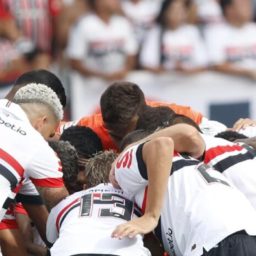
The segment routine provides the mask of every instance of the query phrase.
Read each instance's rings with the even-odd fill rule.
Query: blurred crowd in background
[[[256,15],[255,9],[256,1],[250,0],[0,0],[0,78],[1,90],[8,90],[19,75],[27,71],[41,68],[53,70],[68,83],[68,76],[72,70],[77,72],[86,77],[96,77],[111,81],[124,79],[130,70],[147,70],[159,74],[170,71],[175,71],[187,74],[192,74],[209,70],[256,79],[256,26],[254,22]]]

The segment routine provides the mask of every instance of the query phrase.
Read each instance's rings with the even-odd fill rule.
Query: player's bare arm
[[[57,204],[63,199],[67,196],[68,196],[68,192],[65,187],[55,188],[42,187],[36,186],[36,187],[44,202],[46,206],[49,211]]]
[[[132,238],[138,234],[144,234],[148,233],[154,229],[157,225],[159,218],[163,202],[165,191],[166,193],[167,187],[168,179],[172,165],[172,159],[174,147],[173,139],[161,137],[163,138],[156,138],[144,144],[142,152],[143,158],[145,164],[147,169],[148,179],[148,194],[146,204],[145,214],[141,217],[128,222],[117,227],[112,234],[113,237],[120,238],[127,236]]]

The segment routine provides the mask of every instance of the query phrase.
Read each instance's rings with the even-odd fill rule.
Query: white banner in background
[[[140,71],[132,72],[127,76],[126,80],[138,84],[142,89],[148,99],[170,102],[178,104],[191,106],[195,110],[201,112],[204,116],[209,117],[209,106],[212,104],[221,104],[247,102],[250,104],[250,117],[256,120],[256,82],[251,80],[238,77],[223,75],[211,72],[207,72],[194,75],[183,76],[175,73],[160,75],[156,75],[148,72]],[[110,83],[94,78],[90,79],[86,79],[75,73],[71,77],[71,96],[72,118],[74,120],[93,113],[99,106],[100,96]]]

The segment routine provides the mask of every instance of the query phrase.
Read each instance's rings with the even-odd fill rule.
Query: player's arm
[[[171,126],[158,131],[149,136],[145,139],[143,139],[147,141],[147,140],[159,137],[171,137],[174,143],[174,148],[177,152],[186,153],[195,158],[198,158],[202,156],[204,152],[205,148],[205,144],[200,134],[196,128],[190,125],[186,124],[178,124]]]
[[[145,164],[148,180],[148,191],[145,212],[143,216],[137,219],[130,221],[125,224],[120,225],[113,231],[112,236],[117,238],[121,238],[126,236],[133,237],[138,234],[144,234],[148,233],[154,229],[157,225],[159,218],[164,198],[167,188],[168,180],[170,172],[172,165],[172,159],[174,147],[173,139],[161,137],[163,138],[156,138],[149,141],[144,144],[142,150],[142,157]]]
[[[37,189],[42,198],[44,203],[49,211],[63,199],[67,196],[68,196],[68,192],[64,186],[62,187],[55,187],[57,188],[49,187],[42,187],[36,186]]]

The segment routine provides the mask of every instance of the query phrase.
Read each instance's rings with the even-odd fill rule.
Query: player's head
[[[79,157],[84,158],[88,158],[92,157],[97,153],[104,150],[103,149],[102,142],[98,136],[91,128],[82,126],[73,126],[66,129],[65,129],[60,137],[60,140],[69,141],[76,149],[79,156]]]
[[[13,102],[18,103],[25,112],[32,126],[46,139],[48,139],[54,135],[57,127],[58,127],[60,121],[63,117],[63,109],[59,99],[55,92],[47,86],[42,84],[32,83],[20,88],[16,93],[13,99]]]
[[[251,21],[253,13],[252,14],[253,7],[252,9],[252,4],[251,0],[220,0],[220,5],[223,13],[225,17],[229,22],[234,23],[232,22],[237,23],[237,22],[241,24]]]
[[[248,137],[242,134],[235,131],[229,130],[225,131],[219,133],[215,135],[215,137],[220,138],[222,138],[229,141],[233,142],[239,139],[244,139],[248,138]]]
[[[61,82],[58,77],[49,71],[48,70],[38,69],[40,70],[35,70],[27,72],[23,74],[16,80],[12,89],[8,94],[6,97],[7,99],[12,100],[16,92],[22,87],[26,85],[31,83],[35,83],[44,84],[51,88],[57,95],[58,96],[63,107],[67,106],[66,105],[66,97],[65,90]]]
[[[69,142],[65,141],[50,141],[49,144],[56,153],[58,156],[60,160],[62,165],[63,179],[65,186],[69,192],[71,194],[75,192],[80,191],[83,189],[83,183],[79,183],[78,178],[79,171],[78,162],[78,158],[77,153],[75,149]]]
[[[186,116],[178,114],[174,114],[172,118],[169,123],[169,126],[174,125],[180,123],[184,123],[190,125],[194,127],[200,132],[202,133],[202,132],[200,128],[196,122],[195,122],[190,118]]]
[[[143,130],[149,130],[153,131],[157,129],[159,127],[164,127],[169,125],[172,119],[175,114],[175,112],[168,107],[164,106],[160,106],[158,107],[147,107],[139,117],[138,121],[137,122],[136,130],[142,129]]]
[[[164,0],[161,7],[160,12],[156,21],[161,26],[165,28],[174,28],[178,27],[183,24],[186,20],[187,14],[187,9],[190,4],[191,0]]]
[[[154,132],[152,130],[148,130],[138,129],[140,130],[135,130],[127,134],[122,140],[120,144],[120,149],[121,151],[125,149],[127,146],[144,138],[150,135],[150,134]]]
[[[105,151],[96,155],[92,158],[88,159],[85,164],[86,188],[89,188],[97,185],[101,183],[108,183],[109,181],[109,173],[111,169],[112,164],[116,158],[118,154],[112,151]]]
[[[139,117],[140,112],[145,108],[146,108],[146,104],[144,94],[137,84],[126,82],[116,82],[109,86],[102,95],[100,101],[101,110],[104,123],[110,134],[115,141],[118,142],[129,132],[135,129],[137,121]]]

